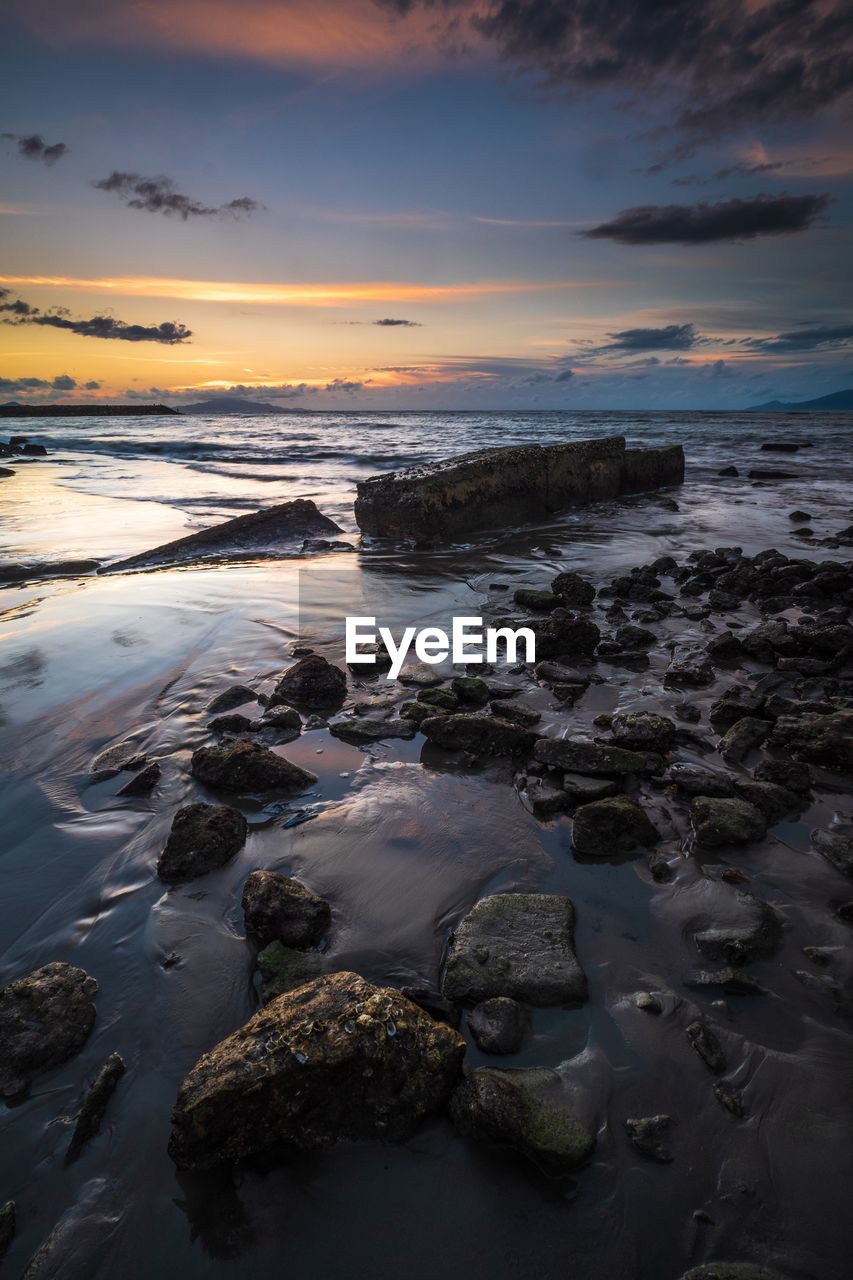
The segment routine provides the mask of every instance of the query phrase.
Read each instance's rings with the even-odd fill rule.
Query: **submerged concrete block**
[[[475,528],[497,527],[523,523],[626,493],[678,483],[683,479],[684,459],[681,446],[650,449],[626,450],[623,436],[547,445],[530,444],[478,451],[435,463],[371,478],[359,483],[354,515],[363,532],[372,536],[432,538],[464,534]]]

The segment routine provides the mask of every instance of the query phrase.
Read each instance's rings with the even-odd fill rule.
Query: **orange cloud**
[[[472,283],[431,285],[404,282],[270,283],[202,281],[149,277],[115,277],[85,278],[58,276],[0,276],[0,283],[6,286],[66,289],[124,297],[155,297],[197,302],[258,304],[289,307],[345,307],[353,304],[372,303],[419,302],[423,303],[463,301],[489,295],[534,293],[600,287],[606,282],[567,279],[552,281],[491,281]]]

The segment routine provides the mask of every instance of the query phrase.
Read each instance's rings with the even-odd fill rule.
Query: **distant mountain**
[[[300,412],[291,408],[285,408],[262,402],[256,402],[231,396],[212,397],[212,398],[193,404],[180,406],[180,413],[185,414],[249,415],[276,415]]]
[[[752,411],[827,411],[853,410],[853,389],[847,389],[814,399],[800,402],[791,402],[771,401],[751,407]]]

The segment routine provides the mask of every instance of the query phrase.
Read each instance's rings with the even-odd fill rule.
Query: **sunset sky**
[[[0,19],[3,65],[0,155],[0,400],[161,400],[178,405],[238,387],[240,395],[305,408],[737,408],[770,399],[801,399],[853,386],[851,263],[853,55],[849,0],[633,0],[95,0],[5,0]]]

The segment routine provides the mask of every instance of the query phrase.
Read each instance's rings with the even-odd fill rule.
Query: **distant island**
[[[125,416],[176,415],[176,410],[161,404],[122,405],[86,404],[28,404],[8,403],[0,405],[0,417],[17,419],[51,417]]]
[[[791,402],[771,401],[750,407],[752,411],[847,411],[853,410],[853,389],[847,389],[814,399],[798,402]]]
[[[280,407],[264,402],[256,402],[231,396],[223,396],[211,398],[194,404],[180,406],[181,414],[204,414],[209,413],[219,415],[277,415],[304,412],[304,410]]]

